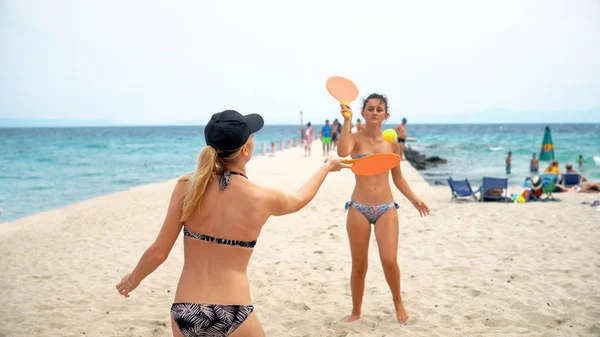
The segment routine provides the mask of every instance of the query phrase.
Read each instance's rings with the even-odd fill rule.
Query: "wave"
[[[600,156],[595,156],[594,155],[593,160],[595,163],[595,164],[600,166]]]
[[[84,146],[84,148],[91,149],[107,149],[108,147],[108,145],[106,144],[88,144]]]
[[[489,147],[489,150],[492,151],[500,151],[504,148],[502,147]]]

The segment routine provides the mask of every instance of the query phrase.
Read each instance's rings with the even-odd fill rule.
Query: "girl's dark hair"
[[[361,111],[364,111],[366,106],[367,102],[372,99],[376,99],[381,101],[384,103],[386,112],[389,114],[389,108],[388,101],[386,96],[381,94],[373,93],[374,94],[370,94],[367,98],[363,99],[363,103]]]

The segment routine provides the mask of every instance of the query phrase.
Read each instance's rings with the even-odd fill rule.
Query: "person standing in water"
[[[539,171],[539,162],[535,153],[532,154],[532,158],[530,161],[530,172],[533,173],[538,173]]]
[[[509,151],[507,156],[505,160],[506,168],[506,174],[510,174],[511,172],[512,156],[512,152]]]
[[[352,262],[350,285],[352,296],[352,313],[343,319],[344,323],[358,320],[361,314],[368,260],[368,251],[372,227],[376,237],[381,261],[386,280],[391,291],[398,323],[405,323],[409,317],[402,300],[400,272],[397,260],[399,227],[397,210],[399,206],[393,199],[392,191],[389,180],[389,172],[371,176],[355,176],[355,186],[350,199],[344,206],[348,211],[346,224],[350,247]],[[365,120],[365,129],[354,134],[350,133],[352,113],[351,106],[341,104],[341,113],[345,118],[337,152],[341,158],[350,155],[354,159],[378,153],[398,153],[398,143],[385,141],[382,136],[381,127],[383,122],[389,118],[388,101],[384,95],[372,94],[364,100],[361,113]],[[415,195],[402,175],[400,163],[391,170],[393,184],[412,204],[423,217],[429,214],[429,207]]]
[[[407,133],[406,129],[407,119],[403,118],[401,124],[396,127],[397,137],[397,141],[399,145],[399,150],[398,154],[400,155],[403,160],[404,156],[404,152],[405,142],[407,138]]]

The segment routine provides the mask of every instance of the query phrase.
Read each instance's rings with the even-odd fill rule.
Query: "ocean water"
[[[468,178],[473,186],[480,186],[483,176],[505,178],[509,178],[509,185],[521,186],[525,178],[530,176],[529,163],[534,152],[539,156],[546,124],[447,125],[409,125],[406,126],[410,137],[417,137],[417,143],[408,143],[411,147],[424,153],[429,156],[435,155],[448,159],[448,164],[419,172],[429,183],[444,182],[450,176],[456,179]],[[563,124],[555,125],[549,124],[555,149],[555,160],[559,161],[560,173],[565,172],[565,163],[573,163],[574,169],[590,180],[600,181],[600,124]],[[505,173],[505,161],[508,151],[512,151],[512,167],[510,176]],[[540,161],[540,173],[550,164]],[[577,163],[580,154],[584,159],[584,165],[579,167]]]
[[[204,145],[202,126],[171,127],[84,127],[62,128],[0,128],[0,208],[3,213],[0,217],[0,222],[10,221],[29,214],[60,207],[79,201],[145,184],[171,179],[194,170],[199,151]],[[520,185],[528,174],[528,163],[532,152],[539,152],[545,125],[407,125],[409,137],[418,137],[418,142],[408,144],[428,155],[437,155],[449,160],[448,164],[420,172],[431,185],[450,176],[457,178],[469,178],[476,186],[483,176],[505,177],[504,160],[507,151],[513,151],[513,172],[509,177],[511,184]],[[583,154],[587,161],[582,168],[574,167],[591,180],[600,180],[600,126],[594,124],[574,125],[550,125],[558,159],[563,171],[566,161],[575,162],[579,154]],[[260,155],[262,142],[266,142],[269,153],[271,141],[286,140],[300,135],[299,126],[280,126],[268,125],[255,136],[255,155]],[[314,142],[313,155],[320,155],[320,142]]]

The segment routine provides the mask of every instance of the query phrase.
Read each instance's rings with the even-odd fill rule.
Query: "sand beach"
[[[600,336],[600,212],[582,203],[600,199],[598,194],[561,193],[558,202],[515,204],[468,202],[450,203],[449,187],[430,187],[407,162],[402,162],[403,173],[415,191],[431,207],[431,215],[423,219],[396,190],[396,199],[400,204],[400,249],[398,255],[402,278],[402,294],[411,318],[406,326],[396,323],[391,298],[378,257],[376,240],[372,235],[362,320],[352,323],[338,322],[351,311],[349,283],[350,257],[345,225],[344,205],[352,192],[354,177],[350,171],[330,174],[317,196],[306,208],[293,215],[271,218],[265,226],[249,266],[249,275],[256,310],[268,336],[347,336]],[[113,288],[123,275],[134,267],[142,253],[155,238],[161,225],[175,179],[100,197],[0,224],[0,337],[42,336],[171,336],[169,310],[183,262],[181,235],[166,262],[143,282],[126,300]],[[255,157],[249,164],[248,177],[255,182],[293,192],[323,162],[316,144],[311,158],[304,157],[299,147],[279,152],[273,157]]]

